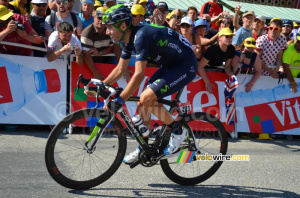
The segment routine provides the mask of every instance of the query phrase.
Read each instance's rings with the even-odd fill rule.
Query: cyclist
[[[130,10],[121,4],[112,7],[106,11],[101,22],[107,26],[106,34],[110,36],[114,43],[119,43],[122,47],[122,52],[120,60],[117,66],[103,82],[108,84],[112,84],[122,77],[128,66],[132,50],[136,53],[135,71],[131,79],[126,87],[119,97],[109,102],[104,108],[117,112],[129,97],[137,90],[144,78],[146,65],[149,59],[154,61],[161,66],[149,80],[147,88],[141,93],[138,107],[140,114],[146,125],[150,128],[151,122],[151,112],[164,123],[169,126],[171,133],[171,137],[168,145],[163,152],[168,155],[177,151],[180,145],[186,138],[187,133],[172,117],[169,111],[155,101],[159,100],[178,91],[194,79],[197,72],[197,60],[193,51],[193,47],[186,38],[168,28],[161,26],[154,25],[138,26],[132,26],[132,16]],[[128,164],[138,160],[139,148],[127,156],[126,155],[123,161]]]

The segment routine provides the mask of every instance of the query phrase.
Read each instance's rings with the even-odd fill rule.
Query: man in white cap
[[[46,10],[48,6],[47,1],[48,0],[32,0],[32,4],[33,8],[31,15],[30,20],[32,27],[37,33],[40,37],[41,35],[41,39],[44,39],[45,35],[45,31],[44,26],[46,15]],[[44,57],[45,53],[41,51],[35,50],[33,50],[33,55],[36,57]],[[43,43],[39,44],[32,44],[35,46],[44,48],[48,47]]]
[[[252,25],[252,31],[253,37],[256,41],[260,36],[264,35],[264,25],[266,22],[266,18],[264,16],[258,15],[260,16],[256,16]]]

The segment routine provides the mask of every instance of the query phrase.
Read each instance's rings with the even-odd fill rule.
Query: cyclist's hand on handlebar
[[[87,90],[84,91],[84,92],[87,96],[91,97],[95,97],[97,95],[93,92],[91,92]]]
[[[122,107],[122,105],[126,104],[125,103],[124,99],[120,97],[118,97],[108,102],[108,104],[104,107],[107,107],[106,110],[107,108],[111,111],[115,113]]]

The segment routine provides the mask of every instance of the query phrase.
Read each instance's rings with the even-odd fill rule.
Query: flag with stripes
[[[234,96],[234,91],[235,93],[237,86],[238,88],[238,83],[237,79],[235,75],[232,75],[228,77],[225,82],[225,87],[224,92],[225,98],[226,116],[226,124],[229,125],[234,124],[235,105]]]

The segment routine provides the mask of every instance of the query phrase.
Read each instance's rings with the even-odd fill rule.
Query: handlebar
[[[75,93],[76,94],[77,94],[79,90],[80,84],[81,82],[84,86],[84,90],[87,91],[91,92],[95,94],[96,94],[96,105],[95,109],[98,106],[99,102],[99,96],[103,97],[104,98],[104,102],[106,105],[109,101],[109,99],[113,99],[119,97],[121,93],[123,90],[123,88],[115,87],[114,87],[102,82],[101,80],[92,78],[84,78],[82,74],[80,74],[78,78],[77,85],[77,89]],[[90,83],[92,83],[97,86],[95,87],[89,87]]]

